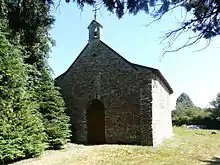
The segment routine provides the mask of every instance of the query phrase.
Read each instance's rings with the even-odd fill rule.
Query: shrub
[[[190,124],[194,124],[199,125],[199,123],[203,123],[201,121],[205,118],[209,117],[210,116],[210,112],[208,111],[195,106],[193,107],[177,106],[177,108],[176,109],[172,111],[172,116],[173,124],[179,126],[183,125],[184,124],[188,125]]]

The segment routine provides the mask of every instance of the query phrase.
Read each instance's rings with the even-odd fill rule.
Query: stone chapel
[[[89,39],[87,44],[66,72],[55,79],[56,85],[60,87],[60,91],[64,99],[67,109],[67,114],[71,117],[72,137],[72,142],[87,144],[127,144],[150,145],[155,146],[161,143],[165,139],[169,138],[173,135],[172,127],[171,110],[169,101],[170,96],[173,92],[172,88],[159,70],[145,66],[143,66],[129,62],[101,40],[100,39],[100,31],[103,26],[94,19],[88,26],[89,35]]]

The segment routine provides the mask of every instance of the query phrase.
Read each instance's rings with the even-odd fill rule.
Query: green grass
[[[174,137],[166,141],[161,145],[155,148],[151,147],[144,146],[126,145],[106,145],[88,146],[72,144],[67,145],[64,150],[58,151],[47,151],[41,156],[37,158],[22,161],[12,164],[15,165],[183,165],[212,164],[206,160],[211,160],[215,156],[220,156],[220,132],[217,132],[217,134],[211,134],[212,130],[189,130],[184,128],[174,127]]]

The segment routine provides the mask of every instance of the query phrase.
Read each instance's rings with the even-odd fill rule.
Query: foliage
[[[218,93],[215,99],[210,103],[213,107],[213,108],[218,109],[220,109],[220,93]]]
[[[69,130],[69,119],[65,113],[65,106],[63,100],[60,95],[58,91],[54,86],[54,82],[51,76],[51,70],[47,63],[48,58],[50,49],[54,42],[50,36],[49,31],[54,21],[53,17],[50,13],[50,4],[42,1],[43,0],[18,0],[14,1],[2,0],[0,2],[0,15],[4,18],[8,20],[8,26],[10,30],[11,38],[19,38],[18,44],[22,47],[23,56],[22,56],[24,63],[29,65],[28,72],[28,79],[27,89],[34,94],[29,98],[37,103],[37,110],[41,113],[42,117],[43,124],[47,135],[45,140],[48,144],[50,149],[51,148],[57,149],[60,148],[67,142],[70,135]]]
[[[185,125],[202,125],[206,128],[211,129],[220,129],[220,122],[219,118],[220,113],[219,110],[220,98],[220,94],[218,94],[216,98],[211,102],[211,106],[212,104],[214,108],[204,109],[194,106],[190,98],[187,94],[183,93],[178,98],[176,102],[176,109],[172,111],[172,119],[173,124],[178,126]]]
[[[176,106],[192,107],[195,105],[193,103],[189,96],[185,93],[183,93],[177,98],[176,102]]]
[[[185,125],[202,125],[207,128],[210,129],[219,129],[220,127],[220,123],[214,116],[213,118],[214,112],[213,114],[214,110],[212,109],[204,109],[194,106],[194,103],[193,105],[192,101],[188,95],[184,93],[183,93],[177,98],[176,105],[176,109],[172,111],[172,119],[173,124],[178,126]]]
[[[191,107],[179,106],[174,110],[172,112],[172,116],[173,124],[179,126],[180,126],[184,124],[201,124],[201,120],[202,120],[210,115],[210,112],[206,110],[202,109],[198,107]]]
[[[32,93],[26,89],[27,87],[27,68],[25,64],[24,66],[21,54],[21,49],[19,46],[13,45],[6,39],[2,24],[0,24],[1,33],[0,34],[0,64],[1,68],[0,73],[0,164],[5,163],[13,161],[19,159],[27,157],[31,157],[39,155],[43,151],[45,147],[45,143],[43,142],[45,137],[43,124],[42,123],[40,114],[36,111],[37,105],[35,101],[30,100]]]
[[[39,89],[35,90],[38,92],[37,99],[39,102],[39,107],[38,111],[42,114],[43,118],[44,125],[47,136],[46,142],[49,144],[49,148],[52,149],[59,149],[65,144],[68,142],[70,135],[69,126],[68,121],[69,123],[69,118],[65,113],[65,107],[64,102],[59,93],[57,88],[54,85],[53,79],[50,76],[48,71],[44,69],[44,72],[42,71],[41,81]]]
[[[40,60],[43,60],[48,57],[47,54],[49,50],[49,43],[50,39],[48,33],[50,28],[54,21],[53,17],[50,13],[50,7],[48,4],[44,4],[41,0],[18,0],[14,1],[2,0],[6,8],[2,14],[7,18],[9,23],[9,27],[12,31],[12,33],[20,36],[20,44],[26,49],[27,53],[24,57],[25,62],[33,65],[40,65]]]
[[[209,109],[212,111],[212,117],[218,119],[220,119],[220,93],[218,93],[215,99],[210,103],[213,108]]]
[[[213,37],[219,36],[220,32],[220,1],[218,0],[173,0],[129,0],[125,1],[121,0],[110,1],[106,0],[72,0],[72,1],[77,3],[81,9],[85,5],[89,5],[94,6],[99,9],[103,7],[109,11],[116,14],[118,18],[122,18],[125,13],[127,12],[135,15],[142,11],[153,16],[156,19],[149,24],[161,19],[166,13],[171,12],[176,8],[184,8],[179,12],[183,20],[182,22],[177,22],[180,24],[179,27],[166,33],[163,39],[167,41],[166,52],[170,52],[177,51],[185,47],[198,43],[202,38],[207,39],[207,46]],[[176,40],[177,42],[177,38],[183,35],[188,32],[192,32],[189,37],[187,41],[180,47],[176,49],[171,49],[171,47]],[[52,4],[56,0],[40,0],[47,3]],[[65,0],[66,2],[70,2],[70,0]],[[182,12],[185,11],[185,13]]]

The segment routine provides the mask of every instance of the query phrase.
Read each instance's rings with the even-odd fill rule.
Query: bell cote
[[[102,28],[102,25],[100,24],[94,19],[95,20],[91,20],[93,21],[89,24],[88,28],[89,32],[89,42],[96,40],[100,40],[100,28]]]

